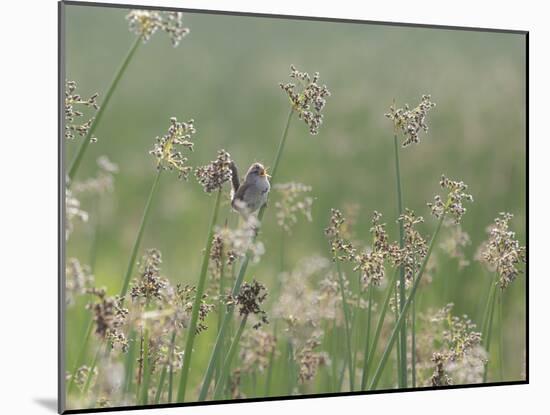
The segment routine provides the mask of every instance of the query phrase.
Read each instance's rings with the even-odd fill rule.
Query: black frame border
[[[58,414],[69,414],[115,412],[129,410],[159,409],[230,404],[339,397],[446,390],[521,385],[529,384],[530,355],[529,350],[529,300],[530,296],[529,287],[529,134],[530,128],[529,95],[529,31],[479,27],[454,26],[444,25],[337,18],[215,10],[143,5],[135,4],[87,2],[83,1],[61,0],[58,4],[58,157],[58,363]],[[65,214],[64,191],[65,187],[64,162],[65,156],[63,134],[64,129],[63,106],[64,99],[63,90],[65,75],[65,21],[64,6],[80,6],[125,9],[136,9],[166,11],[179,11],[187,13],[252,17],[279,19],[313,21],[418,28],[445,30],[516,34],[525,36],[525,134],[526,156],[526,263],[525,277],[526,299],[525,380],[453,385],[434,387],[399,388],[368,391],[345,392],[267,397],[226,400],[203,401],[110,407],[106,408],[65,409],[65,322],[64,318],[65,304]]]

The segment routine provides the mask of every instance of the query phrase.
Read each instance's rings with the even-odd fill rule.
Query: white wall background
[[[57,145],[56,140],[57,8],[55,0],[10,0],[2,3],[0,66],[1,79],[0,100],[0,201],[0,409],[2,413],[54,413],[57,381],[56,274],[57,261],[56,206]],[[530,126],[530,190],[531,340],[531,385],[520,386],[308,400],[156,410],[148,413],[232,414],[329,413],[394,413],[400,410],[410,413],[433,414],[497,413],[501,415],[528,412],[541,413],[548,410],[547,396],[550,385],[548,303],[546,292],[550,292],[550,280],[545,259],[548,233],[548,173],[549,141],[548,114],[550,67],[548,12],[541,1],[467,0],[452,2],[432,0],[352,1],[325,2],[306,0],[163,0],[139,0],[139,4],[314,16],[529,30],[530,34]]]

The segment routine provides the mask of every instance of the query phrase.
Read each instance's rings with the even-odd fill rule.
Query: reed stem
[[[399,353],[400,357],[399,370],[399,384],[400,388],[407,388],[407,335],[406,318],[401,328],[399,345],[400,344]],[[394,134],[394,152],[395,158],[396,180],[398,215],[399,218],[403,212],[402,192],[399,157],[399,147],[397,134]],[[405,290],[405,276],[403,264],[401,265],[399,269],[399,311],[402,312],[404,307],[404,303],[406,295]],[[404,231],[403,222],[399,220],[399,241],[400,249],[403,249],[404,245]]]
[[[368,356],[370,352],[370,338],[372,315],[372,305],[374,288],[372,282],[368,287],[368,298],[367,319],[367,323],[365,344],[363,362],[363,368],[361,382],[361,390],[364,390],[368,381]]]
[[[201,269],[195,295],[192,311],[191,320],[188,331],[181,376],[177,396],[178,402],[184,402],[189,370],[193,351],[193,347],[196,334],[196,330],[201,303],[205,288],[206,278],[215,226],[219,211],[221,196],[221,187],[217,193],[209,227],[203,258]]]
[[[390,300],[396,286],[396,282],[398,274],[397,269],[393,274],[392,278],[388,285],[386,296],[380,314],[372,344],[368,357],[367,362],[367,366],[366,370],[368,375],[371,367],[378,344],[378,343],[383,326]],[[361,388],[363,389],[367,386],[366,384]]]
[[[144,231],[150,212],[153,199],[156,193],[162,172],[162,169],[159,169],[156,175],[150,190],[142,216],[142,217],[130,256],[120,293],[120,297],[124,297],[127,292],[135,264],[138,251],[140,246]]]
[[[103,101],[94,118],[87,133],[83,139],[71,164],[67,173],[68,179],[67,186],[71,185],[79,168],[84,155],[90,143],[91,138],[97,127],[109,103],[111,98],[119,83],[121,78],[128,66],[140,44],[142,43],[142,36],[138,36],[130,47],[129,51],[115,75],[105,94]]]
[[[409,307],[414,298],[434,246],[442,225],[444,219],[446,215],[446,210],[441,216],[437,225],[437,227],[432,237],[425,257],[415,279],[408,298],[407,299],[401,312],[384,351],[370,386],[371,390],[375,389],[379,381],[392,348],[396,340],[399,331],[404,322]]]
[[[346,358],[348,363],[349,377],[349,381],[350,391],[354,391],[354,383],[353,364],[351,346],[351,336],[350,329],[351,331],[349,309],[345,292],[345,286],[343,277],[338,259],[334,257],[335,261],[337,270],[339,284],[342,298],[342,302],[344,315],[344,321],[346,349],[347,354]]]
[[[228,307],[221,326],[212,352],[209,361],[205,374],[202,386],[199,393],[199,401],[205,401],[216,365],[216,363],[224,343],[224,338],[225,332],[232,318],[233,306]],[[289,128],[294,110],[291,107],[278,148],[271,172],[271,185],[273,186],[281,158],[286,142]],[[243,260],[234,286],[232,292],[233,295],[237,295],[239,291],[252,254],[248,251]],[[258,221],[261,223],[267,205],[263,205],[258,214]]]
[[[247,315],[242,320],[230,346],[229,351],[224,362],[220,375],[216,382],[214,393],[214,401],[220,398],[224,388],[230,369],[231,364],[235,354],[247,321]]]

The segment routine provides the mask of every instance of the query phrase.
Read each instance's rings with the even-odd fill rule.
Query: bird
[[[231,180],[232,185],[231,200],[231,204],[232,208],[246,218],[257,211],[267,203],[268,194],[270,190],[269,176],[265,167],[260,163],[256,162],[251,165],[246,174],[242,183],[240,183],[237,166],[232,160],[230,166],[232,175]]]

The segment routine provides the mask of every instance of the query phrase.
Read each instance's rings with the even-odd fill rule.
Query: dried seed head
[[[434,216],[440,218],[443,214],[448,213],[451,215],[454,220],[455,224],[459,224],[463,215],[466,213],[466,209],[463,205],[464,201],[474,202],[472,195],[465,193],[468,187],[463,181],[454,181],[442,175],[440,182],[440,186],[444,189],[448,190],[448,194],[445,203],[441,197],[437,194],[434,198],[434,202],[427,204]]]
[[[299,369],[298,379],[302,384],[312,380],[318,372],[318,368],[324,366],[328,366],[331,364],[329,356],[326,352],[321,352],[314,350],[321,345],[321,335],[317,333],[314,336],[307,340],[304,346],[297,354],[297,358]]]
[[[334,320],[336,311],[340,309],[337,305],[341,299],[339,292],[339,287],[336,279],[332,279],[330,283],[327,283],[327,287],[314,288],[314,278],[322,277],[330,266],[330,262],[326,258],[316,256],[302,259],[292,272],[287,272],[280,274],[281,293],[273,307],[273,317],[287,321],[292,328],[297,327],[297,335],[303,335],[306,327],[316,327],[322,319]]]
[[[492,270],[496,271],[499,277],[498,284],[503,289],[515,280],[518,275],[522,273],[519,265],[526,262],[526,248],[520,244],[516,237],[515,232],[509,230],[509,222],[514,216],[509,213],[501,212],[494,222],[489,228],[488,232],[489,236],[487,241],[482,244],[481,251],[481,260]]]
[[[114,176],[118,171],[118,166],[109,160],[107,156],[103,155],[97,159],[98,171],[95,176],[79,182],[74,182],[72,188],[75,193],[87,193],[100,195],[113,192],[114,188]]]
[[[466,267],[470,262],[466,258],[464,251],[464,249],[471,244],[471,241],[468,233],[462,230],[461,226],[457,225],[450,228],[448,237],[439,245],[445,253],[446,252],[451,258],[456,258],[458,261],[458,265],[460,269]]]
[[[149,249],[140,261],[140,277],[133,281],[130,293],[131,298],[135,301],[141,299],[146,302],[155,299],[162,300],[164,295],[163,290],[168,285],[168,281],[160,275],[160,266],[162,262],[161,253],[158,249]]]
[[[89,378],[91,377],[90,384],[93,384],[95,379],[94,379],[97,375],[97,367],[94,367],[93,370],[87,365],[83,365],[78,368],[74,374],[67,373],[66,378],[67,383],[72,377],[75,385],[81,390],[83,389]]]
[[[222,272],[225,264],[227,260],[226,256],[225,247],[224,241],[220,233],[215,233],[212,240],[212,246],[210,251],[209,272],[213,280],[211,284],[209,284],[209,289],[215,292],[219,292],[219,283]]]
[[[65,283],[66,289],[66,302],[67,306],[74,305],[77,297],[86,293],[94,284],[94,276],[92,275],[90,267],[86,265],[81,265],[78,259],[74,258],[69,258],[66,263],[66,279]]]
[[[345,219],[342,214],[338,209],[331,209],[331,214],[329,226],[324,231],[329,240],[332,254],[333,254],[334,260],[347,261],[354,261],[356,251],[352,243],[341,236],[341,228],[345,221]]]
[[[263,372],[268,368],[271,356],[274,352],[276,355],[276,337],[271,333],[267,332],[262,329],[253,332],[249,331],[245,332],[241,341],[241,349],[240,354],[242,365],[242,369],[244,372],[251,373],[256,371]]]
[[[477,325],[471,321],[466,314],[460,317],[451,315],[454,305],[450,303],[438,312],[432,320],[434,322],[440,321],[443,325],[442,337],[447,348],[446,353],[447,360],[452,361],[460,360],[474,348],[481,343],[481,333],[474,331]]]
[[[176,326],[179,328],[187,327],[189,322],[193,306],[196,296],[196,287],[185,285],[177,284],[173,303],[175,303],[177,310],[182,312],[176,313]],[[208,327],[205,322],[208,315],[215,307],[207,302],[208,295],[204,294],[203,295],[200,302],[198,320],[196,332],[198,334],[206,330]]]
[[[88,222],[88,213],[80,208],[80,204],[79,200],[75,197],[69,188],[66,188],[65,202],[66,230],[65,236],[67,241],[74,228],[74,221],[77,219],[83,222]]]
[[[311,192],[312,188],[301,183],[289,182],[291,183],[280,184],[276,184],[274,188],[280,196],[280,200],[275,203],[277,224],[290,234],[291,232],[291,227],[297,223],[298,219],[297,214],[300,213],[310,222],[312,221],[311,210],[314,198],[306,196],[302,197],[305,193]]]
[[[419,328],[416,333],[417,345],[417,368],[420,381],[428,385],[438,386],[450,384],[467,383],[477,383],[482,382],[483,374],[486,361],[486,354],[481,345],[481,334],[476,331],[476,327],[466,315],[456,316],[452,314],[453,304],[449,304],[438,311],[419,315]]]
[[[241,399],[246,398],[246,395],[242,392],[240,387],[241,379],[241,370],[240,368],[236,368],[231,374],[229,381],[229,386],[230,394],[232,399]]]
[[[243,283],[239,292],[236,297],[227,299],[229,304],[237,304],[239,307],[239,314],[242,316],[247,316],[254,313],[259,318],[259,322],[252,327],[256,330],[264,324],[268,324],[267,314],[260,306],[265,300],[267,296],[267,290],[264,285],[255,280],[251,283]]]
[[[426,241],[415,228],[419,223],[423,223],[424,221],[423,217],[415,215],[414,211],[407,209],[397,220],[403,224],[404,234],[404,243],[403,248],[399,251],[398,255],[394,256],[395,265],[401,265],[404,267],[406,280],[410,283],[413,279],[427,253],[427,249],[428,249]]]
[[[212,254],[211,258],[215,261],[221,261],[221,253],[224,253],[227,265],[232,265],[238,259],[244,257],[248,252],[252,262],[257,263],[265,252],[264,246],[262,242],[256,240],[256,236],[261,223],[258,220],[254,215],[250,215],[245,220],[241,221],[236,229],[225,227],[216,229],[215,240],[217,244],[223,243],[222,251],[219,246]]]
[[[423,95],[418,106],[412,109],[410,109],[407,103],[404,108],[396,108],[395,103],[390,106],[389,112],[384,115],[393,121],[395,131],[401,130],[405,140],[402,144],[403,148],[413,143],[419,143],[419,134],[422,129],[425,133],[429,130],[426,122],[427,112],[437,105],[431,101],[431,95]]]
[[[310,134],[316,135],[323,121],[323,116],[321,113],[326,103],[326,98],[331,95],[325,84],[322,86],[318,85],[319,73],[315,73],[312,78],[307,72],[300,72],[291,64],[291,69],[290,78],[294,79],[301,85],[301,90],[295,91],[296,85],[293,83],[279,83],[280,87],[286,92],[292,105],[293,109],[298,115],[309,127]]]
[[[72,141],[75,137],[75,133],[81,136],[86,136],[95,118],[92,116],[87,120],[80,123],[75,122],[85,116],[83,109],[93,110],[92,114],[99,109],[97,102],[98,94],[96,93],[92,94],[88,99],[84,98],[76,92],[77,86],[75,81],[66,80],[65,85],[65,100],[64,104],[65,122],[65,138]],[[98,141],[94,136],[89,139],[93,142]]]
[[[141,10],[132,10],[126,17],[129,23],[129,27],[130,31],[142,37],[144,43],[148,41],[156,31],[160,30],[165,32],[170,38],[173,47],[177,47],[180,42],[191,30],[183,26],[182,18],[184,13],[178,12],[165,12]]]
[[[367,250],[355,257],[355,266],[354,271],[360,271],[363,284],[366,287],[372,284],[379,286],[385,275],[385,261],[390,253],[390,246],[385,226],[387,225],[380,223],[382,215],[376,210],[373,215],[372,224],[370,231],[373,238],[373,243],[372,248]]]
[[[205,192],[210,193],[216,190],[221,189],[223,184],[232,179],[231,166],[231,161],[230,154],[223,150],[219,150],[217,158],[209,164],[205,166],[199,167],[195,170],[195,175],[200,184],[202,185]]]
[[[176,145],[193,152],[194,143],[190,141],[192,136],[196,131],[194,127],[194,120],[190,119],[187,123],[183,122],[178,122],[174,116],[170,120],[170,126],[167,133],[161,137],[156,136],[156,141],[153,148],[150,152],[157,160],[157,168],[167,170],[177,170],[179,178],[187,180],[189,174],[192,170],[192,167],[186,165],[187,159],[180,151],[176,150]]]
[[[126,338],[120,329],[123,325],[128,314],[128,310],[122,306],[124,300],[119,297],[107,297],[104,289],[92,289],[87,292],[98,297],[98,302],[87,304],[87,308],[93,313],[93,320],[96,325],[95,333],[103,339],[110,341],[114,348],[116,344],[121,347],[123,351],[127,350],[128,344]]]
[[[452,380],[445,371],[444,366],[446,359],[442,353],[437,352],[433,354],[432,359],[431,359],[435,366],[434,374],[432,375],[431,382],[432,386],[443,386],[452,385]]]

